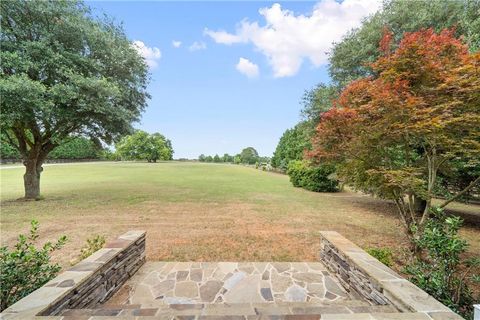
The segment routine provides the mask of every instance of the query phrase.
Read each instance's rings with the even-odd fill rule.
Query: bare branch
[[[456,194],[456,195],[449,199],[439,206],[439,208],[443,208],[453,201],[454,201],[460,197],[467,192],[477,184],[480,182],[480,176],[474,180],[465,188],[460,192]]]

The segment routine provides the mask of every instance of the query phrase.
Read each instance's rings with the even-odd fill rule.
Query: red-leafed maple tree
[[[439,168],[446,168],[460,158],[469,166],[478,166],[480,157],[480,53],[470,54],[460,39],[455,38],[451,30],[445,30],[438,34],[430,29],[406,34],[396,50],[391,49],[388,31],[382,41],[383,56],[372,65],[376,75],[353,82],[344,90],[332,109],[323,115],[312,142],[313,147],[309,155],[315,161],[334,161],[339,163],[339,176],[358,189],[384,198],[391,199],[395,202],[408,235],[414,237],[413,227],[421,228],[429,216]],[[443,207],[477,184],[480,177],[475,177],[465,189],[457,193],[439,206]],[[414,209],[414,197],[426,199],[426,209],[419,216]]]

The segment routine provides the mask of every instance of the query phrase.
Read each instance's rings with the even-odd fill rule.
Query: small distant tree
[[[340,167],[340,176],[356,188],[394,201],[406,231],[413,243],[430,216],[432,203],[439,170],[452,167],[459,158],[469,167],[479,166],[480,152],[480,53],[469,54],[467,47],[454,37],[452,31],[445,30],[438,34],[430,29],[406,34],[396,50],[392,50],[390,43],[391,36],[387,31],[381,45],[385,54],[372,65],[377,76],[357,80],[348,86],[336,102],[336,107],[325,113],[322,117],[313,142],[313,151],[309,156],[318,161],[336,161]],[[439,207],[444,207],[476,185],[480,180],[479,176],[472,178],[467,186],[459,192],[450,195]],[[414,196],[418,196],[426,201],[425,209],[419,217],[414,210]]]
[[[234,164],[240,164],[241,162],[241,158],[239,154],[238,154],[234,156]]]
[[[230,154],[225,153],[222,158],[222,161],[226,163],[230,163],[233,162],[233,156],[228,155]]]
[[[248,164],[254,164],[258,161],[259,155],[258,157],[258,152],[252,147],[248,147],[244,149],[241,151],[240,156],[241,163]]]
[[[202,154],[198,157],[198,161],[203,162],[205,162],[206,156],[203,154]]]
[[[208,162],[213,162],[213,157],[209,155],[207,157],[206,155],[205,161]]]
[[[140,130],[133,134],[125,137],[117,144],[116,148],[118,153],[123,159],[130,160],[146,160],[149,162],[155,162],[158,160],[172,160],[173,156],[173,149],[170,141],[159,133],[149,134],[146,132]]]
[[[213,158],[213,162],[218,163],[222,162],[222,158],[220,158],[220,157],[217,153]]]
[[[146,90],[148,74],[148,66],[129,40],[121,27],[106,19],[96,19],[89,13],[89,8],[79,1],[0,1],[1,28],[0,51],[1,66],[0,71],[0,121],[2,144],[6,143],[18,151],[26,169],[24,176],[25,199],[40,199],[40,178],[43,163],[52,150],[76,135],[88,136],[109,143],[130,132],[132,122],[137,121],[144,109],[149,96]]]

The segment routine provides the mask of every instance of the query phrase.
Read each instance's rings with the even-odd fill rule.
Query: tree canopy
[[[254,164],[259,160],[259,156],[257,151],[252,147],[247,147],[242,150],[240,154],[240,159],[241,163],[248,164]]]
[[[145,160],[149,162],[155,162],[158,160],[172,160],[174,152],[172,146],[171,141],[166,138],[160,133],[156,133],[150,134],[144,131],[139,130],[131,135],[124,137],[116,146],[117,153],[125,160]]]
[[[39,185],[43,162],[49,153],[71,135],[89,136],[108,143],[131,131],[131,123],[139,119],[149,97],[146,90],[148,67],[127,38],[122,28],[109,20],[94,18],[85,5],[78,1],[34,1],[19,0],[0,2],[1,18],[1,53],[0,88],[2,112],[0,118],[3,141],[18,150],[26,167],[24,179],[26,199],[39,198]]]
[[[291,129],[287,129],[281,137],[271,160],[272,167],[278,168],[282,170],[286,170],[290,161],[303,159],[304,151],[310,148],[311,143],[310,142],[312,130],[308,127],[311,125],[307,122],[301,122]]]
[[[396,49],[391,42],[392,34],[386,32],[383,39],[383,55],[371,66],[376,76],[359,79],[347,86],[333,108],[323,115],[317,128],[310,157],[318,161],[335,161],[340,167],[340,176],[359,190],[394,200],[406,229],[407,233],[411,233],[413,227],[424,224],[430,213],[430,207],[439,170],[455,167],[455,162],[462,158],[467,166],[478,167],[480,155],[480,53],[469,54],[467,46],[454,36],[454,31],[445,30],[437,34],[431,29],[406,34]],[[422,217],[418,220],[413,208],[413,195],[418,195],[428,202]],[[471,177],[467,190],[480,180],[479,176]],[[443,207],[457,194],[442,205]]]
[[[447,28],[454,28],[456,37],[462,36],[472,52],[480,50],[480,1],[476,0],[450,1],[441,1],[419,0],[415,1],[389,0],[384,2],[382,8],[376,13],[365,20],[359,28],[353,30],[338,43],[334,45],[329,58],[329,73],[335,85],[342,88],[353,80],[370,75],[374,72],[370,65],[381,56],[380,42],[385,27],[392,32],[392,40],[394,45],[398,45],[405,32],[413,32],[423,29],[431,28],[437,32]]]

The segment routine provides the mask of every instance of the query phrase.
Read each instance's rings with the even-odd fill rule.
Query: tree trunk
[[[417,214],[422,214],[424,211],[426,207],[427,203],[427,201],[419,197],[414,195],[413,208],[414,212]]]
[[[24,161],[25,168],[26,166],[26,171],[24,175],[24,179],[25,199],[28,200],[38,200],[40,197],[40,177],[42,170],[43,172],[42,164],[35,159],[28,159]]]

